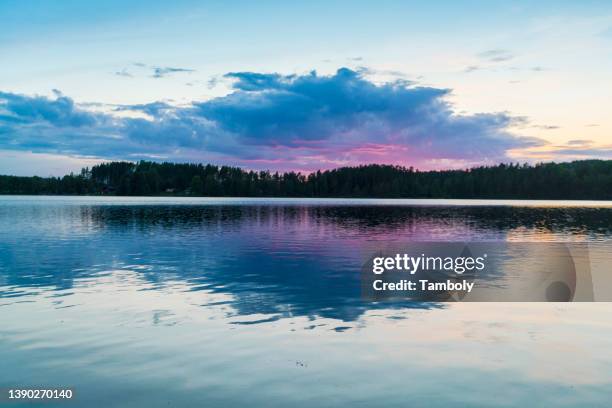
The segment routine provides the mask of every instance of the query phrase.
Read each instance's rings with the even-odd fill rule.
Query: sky
[[[107,160],[147,160],[222,164],[257,169],[309,171],[369,163],[396,164],[424,169],[461,168],[504,162],[564,161],[612,156],[612,3],[608,1],[541,1],[537,2],[483,1],[375,1],[244,2],[236,1],[57,1],[1,0],[0,9],[0,174],[29,175],[62,175]]]

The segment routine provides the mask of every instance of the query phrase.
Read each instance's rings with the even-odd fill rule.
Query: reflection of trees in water
[[[348,321],[354,320],[367,310],[392,307],[440,307],[431,303],[382,304],[364,303],[360,296],[361,244],[376,235],[388,238],[411,236],[405,231],[454,230],[459,236],[466,231],[477,233],[502,232],[520,227],[565,232],[608,233],[612,224],[612,209],[480,207],[322,206],[259,206],[74,206],[64,217],[79,220],[76,224],[90,233],[78,237],[60,240],[52,235],[44,242],[5,244],[0,259],[0,274],[7,289],[0,296],[20,296],[19,289],[40,287],[71,288],[77,279],[94,277],[103,271],[123,269],[133,271],[153,290],[164,288],[170,282],[182,281],[190,290],[231,294],[231,304],[237,314],[260,314],[273,318],[285,316],[317,316],[332,317]],[[39,215],[42,222],[53,223],[56,218]],[[136,270],[133,265],[144,266]]]
[[[612,230],[612,209],[606,208],[499,207],[485,206],[478,207],[388,206],[285,206],[262,205],[258,206],[117,206],[81,207],[81,216],[83,221],[92,221],[100,227],[115,226],[127,226],[136,227],[159,226],[170,228],[178,226],[185,227],[253,225],[281,226],[287,223],[309,227],[329,224],[346,230],[365,229],[389,233],[407,226],[422,224],[446,227],[463,226],[481,230],[504,231],[518,228],[541,229],[562,233],[609,234]]]

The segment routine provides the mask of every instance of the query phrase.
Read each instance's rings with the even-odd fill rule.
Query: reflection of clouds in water
[[[297,355],[308,362],[311,368],[321,364],[321,354],[333,361],[340,361],[359,351],[360,358],[352,361],[351,365],[374,364],[384,370],[386,364],[393,362],[389,368],[404,366],[426,378],[440,370],[453,371],[453,376],[477,372],[484,376],[513,378],[517,383],[546,383],[576,386],[609,384],[608,370],[612,362],[607,339],[612,331],[607,304],[579,303],[567,305],[539,303],[521,303],[453,304],[441,310],[370,310],[349,326],[320,316],[314,320],[299,316],[281,320],[270,319],[268,315],[254,315],[237,321],[227,295],[185,291],[189,288],[177,282],[171,289],[152,291],[134,272],[132,285],[124,287],[125,277],[108,276],[94,288],[87,286],[76,287],[72,296],[79,308],[53,309],[53,297],[39,295],[27,310],[18,304],[9,304],[9,308],[20,307],[20,315],[8,312],[5,324],[10,341],[20,338],[28,344],[56,343],[63,344],[67,342],[75,347],[90,347],[78,342],[89,338],[95,347],[105,349],[128,333],[149,337],[146,342],[155,350],[140,350],[136,355],[149,352],[159,355],[168,355],[186,348],[194,361],[208,355],[205,341],[213,334],[222,335],[239,328],[241,338],[261,353],[270,352],[283,353],[274,342],[260,341],[267,338],[282,338],[292,332],[297,346],[305,342],[314,341],[307,333],[317,335],[318,354],[303,350]],[[335,347],[337,335],[344,336],[345,350]],[[150,331],[159,326],[179,330],[175,335],[168,331]],[[33,323],[39,328],[25,337],[15,333],[27,333]],[[174,337],[183,332],[194,333],[178,339]],[[204,303],[219,306],[201,308]],[[231,324],[249,321],[259,324]],[[325,354],[329,348],[335,350],[333,354]],[[119,327],[127,333],[116,332]]]
[[[379,311],[377,318],[367,314],[362,318],[367,321],[367,334],[373,342],[374,337],[385,338],[384,346],[378,345],[378,351],[383,352],[390,358],[400,358],[410,356],[410,363],[426,372],[436,367],[446,367],[457,376],[462,376],[462,370],[476,370],[487,373],[506,372],[506,377],[526,382],[560,383],[569,386],[610,384],[609,368],[612,363],[612,356],[609,352],[605,333],[612,333],[612,324],[608,323],[609,307],[604,303],[577,303],[561,306],[551,303],[461,303],[449,305],[446,309],[423,312],[412,311],[409,318],[390,325]]]

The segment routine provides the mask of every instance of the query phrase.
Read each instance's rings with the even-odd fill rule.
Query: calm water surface
[[[338,406],[433,407],[462,406],[608,406],[612,398],[612,303],[539,303],[375,304],[361,300],[359,274],[364,248],[376,242],[447,241],[577,241],[589,243],[594,269],[612,266],[612,202],[545,202],[433,200],[362,200],[37,197],[0,196],[0,386],[73,387],[77,401],[64,406],[121,406],[152,407],[185,406],[324,407]]]

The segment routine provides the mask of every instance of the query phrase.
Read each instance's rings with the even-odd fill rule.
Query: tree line
[[[251,197],[365,197],[388,198],[495,198],[518,199],[612,199],[612,160],[583,160],[565,163],[514,164],[501,164],[494,166],[484,166],[463,170],[419,171],[409,167],[373,164],[315,172],[308,174],[293,172],[248,171],[235,167],[196,164],[141,161],[137,162],[110,162],[83,169],[79,174],[71,174],[61,177],[34,177],[0,176],[0,194],[55,195],[138,195],[238,196]]]

